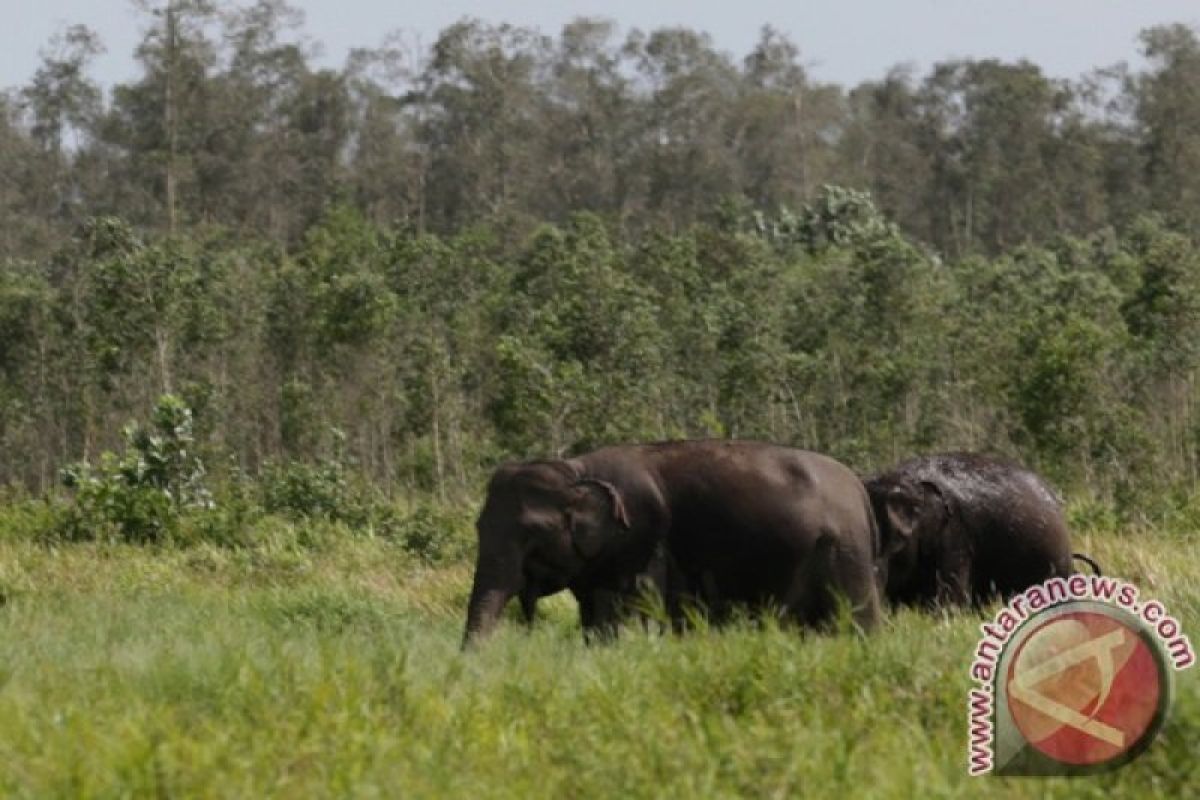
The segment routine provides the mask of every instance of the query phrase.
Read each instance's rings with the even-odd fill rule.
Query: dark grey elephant
[[[531,620],[538,597],[566,588],[577,598],[584,635],[613,631],[628,600],[647,579],[661,591],[676,623],[690,599],[720,616],[736,605],[775,606],[801,625],[820,625],[834,616],[838,594],[847,599],[860,626],[871,629],[880,617],[877,578],[878,535],[867,495],[856,475],[840,463],[819,454],[757,442],[712,440],[609,447],[573,459],[505,465],[493,474],[477,524],[478,552],[463,644],[490,632],[510,598],[520,597],[526,618]]]
[[[1049,578],[1071,575],[1074,557],[1085,561],[1099,571],[1092,559],[1072,553],[1069,531],[1057,496],[1037,474],[1014,464],[976,453],[949,453],[912,458],[885,472],[864,479],[878,521],[886,563],[885,594],[891,602],[903,604],[981,604],[997,596],[1008,597]]]

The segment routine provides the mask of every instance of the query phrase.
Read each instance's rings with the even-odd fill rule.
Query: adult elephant
[[[857,624],[869,629],[878,622],[877,533],[867,494],[854,472],[824,455],[759,442],[708,440],[609,447],[569,460],[537,461],[503,466],[492,476],[477,524],[478,552],[463,644],[490,632],[510,598],[519,596],[528,619],[539,596],[566,588],[577,598],[584,635],[614,630],[625,601],[638,589],[639,577],[652,576],[677,622],[689,597],[719,613],[735,605],[776,606],[801,624],[818,625],[834,616],[838,593],[849,601]]]
[[[974,453],[947,453],[913,458],[864,480],[880,528],[883,553],[887,560],[885,594],[891,602],[910,605],[953,604],[982,604],[997,596],[1009,597],[1047,579],[1071,575],[1073,558],[1084,560],[1099,572],[1092,559],[1072,553],[1069,531],[1058,498],[1038,475],[1013,463]]]

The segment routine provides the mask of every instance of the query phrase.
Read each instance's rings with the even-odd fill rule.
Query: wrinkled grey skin
[[[880,529],[883,551],[887,559],[885,596],[893,603],[916,605],[945,604],[980,605],[998,596],[1006,598],[1049,578],[1073,573],[1069,531],[1058,499],[1039,476],[1015,464],[979,454],[949,453],[912,458],[883,473],[864,479]]]
[[[463,645],[491,632],[509,599],[519,597],[526,619],[532,619],[538,598],[567,588],[577,598],[585,636],[612,634],[630,597],[647,581],[661,592],[675,624],[681,628],[686,604],[699,604],[720,620],[736,605],[780,607],[789,619],[805,625],[823,625],[836,613],[836,593],[848,600],[858,625],[871,629],[880,617],[877,578],[878,535],[865,490],[855,474],[838,462],[819,454],[757,442],[712,440],[609,447],[573,459],[505,465],[493,475],[477,524],[479,547]]]

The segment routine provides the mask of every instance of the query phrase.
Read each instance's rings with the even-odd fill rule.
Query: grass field
[[[628,632],[614,645],[588,648],[580,640],[572,602],[564,596],[543,604],[544,618],[532,634],[510,623],[478,653],[458,653],[470,566],[421,567],[388,542],[343,534],[300,546],[286,535],[245,549],[71,545],[53,548],[13,538],[0,540],[0,792],[15,797],[615,797],[1195,797],[1200,789],[1200,669],[1178,674],[1174,711],[1161,737],[1141,759],[1117,773],[1086,779],[971,779],[965,770],[967,668],[980,619],[897,614],[877,636],[811,636],[751,625],[681,637]],[[1196,538],[1145,533],[1083,535],[1077,542],[1115,574],[1138,582],[1145,596],[1159,596],[1200,643],[1200,571]]]

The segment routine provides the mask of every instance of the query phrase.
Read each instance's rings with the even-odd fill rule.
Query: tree
[[[549,41],[532,30],[505,25],[492,26],[468,18],[445,29],[432,47],[432,55],[419,79],[411,101],[422,106],[418,138],[428,155],[429,170],[423,204],[434,227],[447,230],[470,220],[495,218],[518,211],[542,188],[540,162],[533,146],[538,140],[537,124],[544,101],[536,77]]]
[[[736,194],[739,188],[736,161],[728,142],[730,112],[738,90],[738,72],[727,56],[715,50],[708,35],[682,28],[663,28],[645,35],[635,31],[624,45],[648,91],[639,131],[631,146],[637,147],[640,203],[630,206],[633,212],[650,214],[643,222],[658,221],[669,226],[684,226],[708,212],[714,198]]]
[[[20,101],[14,94],[0,93],[0,259],[42,256],[47,252],[61,222],[45,210],[53,203],[43,168],[47,158],[27,131],[20,109]],[[51,186],[56,173],[50,170]]]
[[[425,226],[425,185],[428,175],[428,155],[417,139],[424,106],[409,102],[409,93],[422,68],[425,55],[416,42],[405,39],[398,33],[390,33],[378,48],[352,50],[344,74],[352,110],[351,133],[352,141],[347,180],[356,204],[378,225],[404,221],[423,233]]]
[[[227,17],[224,34],[231,45],[230,64],[219,83],[232,134],[224,143],[228,146],[212,154],[218,178],[214,183],[213,206],[222,210],[219,216],[253,230],[265,231],[279,242],[294,242],[320,217],[329,203],[340,200],[342,159],[351,137],[351,97],[343,72],[310,69],[311,48],[299,31],[304,15],[283,0],[259,0],[251,6]]]
[[[1136,82],[1137,118],[1143,128],[1147,178],[1154,207],[1169,218],[1187,226],[1193,234],[1200,232],[1200,215],[1195,210],[1200,203],[1200,105],[1197,101],[1195,87],[1200,79],[1200,42],[1195,31],[1183,25],[1171,25],[1148,29],[1141,34],[1144,55],[1151,62],[1152,70]]]
[[[80,219],[80,191],[71,167],[73,153],[87,146],[101,108],[101,92],[95,82],[88,77],[87,71],[92,62],[104,49],[95,33],[85,26],[74,24],[53,37],[48,48],[42,51],[42,62],[28,85],[21,90],[20,96],[31,122],[29,132],[39,151],[33,157],[39,178],[34,184],[26,183],[25,200],[31,204],[26,213],[69,227]]]
[[[631,78],[624,73],[621,53],[614,41],[616,26],[611,21],[580,17],[564,27],[549,60],[546,78],[546,103],[543,118],[539,123],[538,147],[545,155],[544,190],[531,194],[531,209],[542,219],[559,220],[566,210],[619,214],[636,199],[633,194],[636,179],[633,163],[637,153],[637,116],[639,111]]]
[[[1013,65],[988,60],[939,63],[922,88],[921,97],[928,133],[933,136],[934,170],[931,199],[937,215],[931,229],[935,244],[950,253],[961,254],[978,249],[993,253],[1029,240],[1044,239],[1056,232],[1055,198],[1057,189],[1049,180],[1052,174],[1046,158],[1055,141],[1058,116],[1071,104],[1071,94],[1067,86],[1048,80],[1036,66],[1024,60]]]
[[[153,20],[136,52],[144,73],[138,83],[118,85],[114,90],[112,108],[102,127],[104,141],[124,153],[124,204],[139,223],[157,223],[174,232],[182,212],[195,211],[195,157],[210,133],[207,129],[210,74],[216,63],[216,48],[207,30],[215,19],[216,7],[210,0],[169,0],[161,7],[151,6],[147,0],[138,4]]]
[[[84,25],[72,25],[53,37],[49,49],[42,51],[42,64],[35,73],[31,83],[20,92],[34,121],[30,132],[45,152],[59,156],[63,154],[65,136],[70,132],[76,136],[76,148],[82,144],[79,137],[87,135],[95,121],[101,98],[99,87],[85,73],[96,56],[105,51],[96,34]]]
[[[798,205],[808,200],[818,187],[831,176],[833,148],[829,144],[840,132],[843,124],[842,92],[836,86],[811,83],[799,61],[799,50],[794,43],[771,27],[765,26],[755,47],[743,62],[741,92],[729,116],[730,137],[742,170],[741,191],[758,207],[766,209]]]
[[[564,230],[545,226],[533,235],[510,287],[510,305],[500,312],[497,354],[501,374],[492,413],[503,446],[517,453],[551,452],[560,453],[586,450],[601,443],[663,434],[662,401],[655,379],[662,369],[663,345],[649,296],[624,271],[620,255],[599,220],[589,214],[574,215]]]
[[[186,302],[194,297],[198,282],[194,251],[178,239],[147,245],[117,219],[105,218],[90,221],[88,236],[94,242],[108,240],[109,244],[98,246],[83,275],[87,304],[84,317],[91,349],[106,378],[134,369],[140,356],[148,353],[157,378],[154,394],[168,394],[174,390],[173,363]]]

